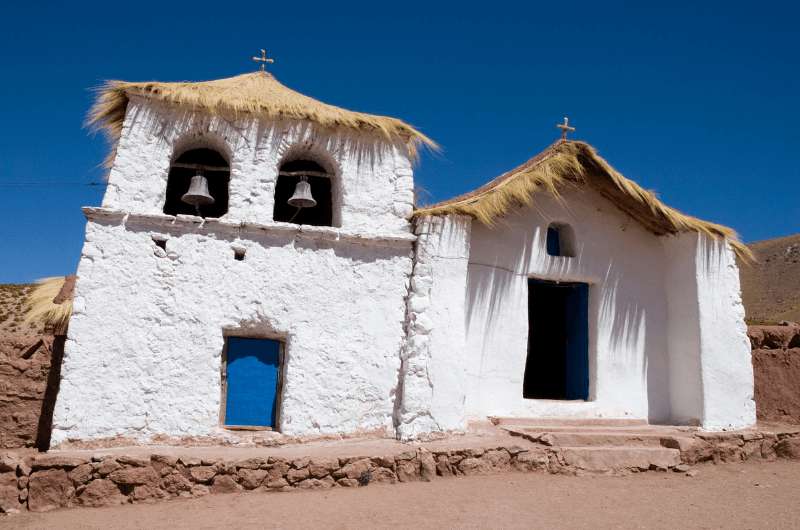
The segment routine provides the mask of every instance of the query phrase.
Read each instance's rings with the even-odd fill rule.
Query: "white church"
[[[412,439],[431,433],[466,430],[470,422],[498,418],[610,420],[696,426],[713,431],[754,425],[753,377],[735,256],[748,252],[731,230],[680,213],[616,171],[587,144],[565,139],[471,193],[424,208],[415,207],[413,167],[418,149],[434,142],[401,120],[349,111],[300,95],[263,71],[198,83],[110,82],[100,93],[90,119],[114,138],[107,189],[101,207],[84,207],[87,223],[53,424],[53,443],[107,439],[152,440],[239,436],[243,431],[270,430],[288,435],[367,434]]]

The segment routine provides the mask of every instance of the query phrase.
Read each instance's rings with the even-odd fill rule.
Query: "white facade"
[[[54,421],[53,442],[122,436],[146,441],[154,436],[203,436],[221,433],[221,356],[225,335],[277,338],[286,341],[285,378],[281,399],[280,430],[290,435],[374,431],[392,433],[414,237],[409,227],[414,189],[411,166],[404,147],[357,135],[327,135],[303,123],[230,122],[222,118],[174,111],[136,98],[130,104],[102,209],[86,209],[88,221]],[[229,160],[231,169],[229,212],[218,220],[162,214],[170,162],[184,150],[205,146],[217,149]],[[311,157],[332,172],[340,227],[313,227],[271,222],[273,194],[279,163],[294,154]],[[243,261],[234,260],[234,248],[247,250]],[[153,238],[166,240],[166,250],[157,247]]]
[[[441,233],[460,233],[469,239],[466,246],[444,236],[437,239],[441,257],[426,274],[452,285],[466,285],[466,297],[455,288],[431,297],[431,305],[447,307],[425,323],[430,337],[445,336],[452,347],[431,348],[427,372],[462,384],[446,386],[446,400],[433,391],[433,398],[418,416],[430,415],[432,424],[449,425],[457,411],[469,420],[496,417],[645,420],[650,422],[698,425],[711,430],[743,428],[754,424],[753,377],[735,259],[729,245],[694,233],[657,238],[594,191],[576,190],[563,193],[559,199],[543,194],[534,198],[534,205],[506,215],[494,228],[473,221],[470,231],[456,228],[463,222],[450,218]],[[528,279],[589,283],[589,400],[565,400],[523,399],[523,379],[528,348]],[[574,233],[574,257],[548,256],[545,246],[547,227],[552,223],[569,225]],[[450,408],[437,410],[437,402],[449,402]],[[454,335],[464,328],[464,341]]]
[[[147,442],[155,437],[197,437],[225,435],[221,420],[223,402],[222,351],[226,336],[277,338],[286,343],[278,430],[291,435],[375,432],[403,438],[465,428],[469,420],[490,416],[511,417],[636,419],[698,425],[711,429],[738,428],[754,424],[753,381],[735,261],[728,245],[694,234],[657,237],[593,191],[572,189],[557,199],[541,193],[533,206],[506,215],[493,229],[461,216],[419,218],[412,227],[413,175],[406,147],[374,135],[325,131],[307,122],[234,119],[181,110],[140,97],[131,98],[102,207],[85,209],[88,220],[54,420],[53,442],[121,437]],[[575,401],[523,399],[522,382],[528,349],[528,278],[589,283],[589,400]],[[169,165],[185,150],[200,147],[216,149],[230,163],[229,212],[219,219],[163,215]],[[272,222],[275,185],[280,163],[295,158],[313,158],[333,176],[334,228]],[[549,256],[545,250],[546,227],[554,222],[568,224],[574,233],[575,257]],[[234,260],[234,249],[245,252],[244,261]]]

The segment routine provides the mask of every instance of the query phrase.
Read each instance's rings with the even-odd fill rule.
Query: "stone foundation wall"
[[[215,493],[231,493],[245,490],[276,491],[365,486],[373,482],[386,483],[433,480],[439,477],[475,475],[512,471],[532,471],[573,474],[586,472],[579,462],[572,461],[564,448],[549,446],[545,439],[526,438],[513,446],[513,437],[507,445],[445,450],[436,450],[410,446],[407,451],[388,456],[289,458],[266,456],[235,461],[221,458],[180,457],[157,454],[134,456],[121,454],[71,455],[67,453],[44,455],[7,454],[0,457],[0,508],[7,513],[29,510],[38,512],[73,506],[103,506],[128,503],[152,502],[182,497],[195,497]],[[700,433],[662,439],[662,446],[678,450],[681,456],[670,462],[613,470],[619,473],[653,470],[686,472],[689,465],[707,461],[732,462],[753,459],[800,458],[800,429],[775,432]]]
[[[758,420],[800,424],[800,325],[787,325],[785,326],[750,326],[748,332],[753,349],[752,354],[755,384],[755,396]]]
[[[7,334],[0,336],[0,448],[41,447],[46,449],[49,442],[52,413],[52,403],[48,399],[48,382],[53,351],[54,340],[52,336],[27,334]],[[58,340],[56,348],[64,345]]]

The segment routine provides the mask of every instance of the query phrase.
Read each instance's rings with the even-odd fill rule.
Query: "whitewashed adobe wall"
[[[137,213],[162,213],[165,199],[167,178],[171,161],[187,150],[200,147],[216,149],[228,160],[231,167],[229,213],[222,217],[229,220],[262,223],[272,222],[275,184],[280,163],[296,155],[310,154],[333,175],[334,201],[341,207],[340,227],[371,232],[409,231],[409,218],[413,209],[413,174],[410,162],[403,146],[385,143],[380,136],[345,132],[331,133],[321,131],[309,122],[287,121],[265,121],[242,118],[237,120],[179,109],[134,96],[129,103],[123,130],[102,206]]]
[[[400,438],[409,439],[431,432],[440,431],[463,430],[466,425],[464,404],[466,372],[462,356],[465,345],[465,298],[471,219],[459,216],[417,218],[415,225],[416,242],[414,267],[408,301],[407,339],[403,353],[401,372],[401,399],[397,429]]]
[[[705,429],[714,430],[742,428],[755,424],[756,418],[751,350],[744,320],[744,310],[741,300],[738,268],[733,251],[727,243],[693,233],[663,239],[668,262],[667,284],[669,288],[671,396],[673,415],[676,421],[698,423]]]
[[[120,436],[145,441],[156,435],[181,436],[220,435],[221,357],[225,335],[271,337],[286,340],[286,364],[279,429],[288,434],[350,433],[364,431],[394,432],[394,413],[414,237],[407,218],[411,211],[413,181],[410,162],[401,147],[356,136],[329,136],[301,123],[229,122],[221,118],[171,111],[135,98],[131,103],[102,209],[89,209],[87,227],[54,420],[53,443]],[[333,170],[341,188],[341,228],[305,227],[272,222],[272,196],[279,161],[294,150],[305,150]],[[177,219],[162,214],[167,172],[173,151],[206,146],[217,148],[231,161],[230,212],[218,221],[181,216]],[[246,248],[245,261],[235,261],[233,247]],[[167,238],[166,252],[156,246],[152,237]]]
[[[493,229],[474,223],[470,248],[467,296],[467,346],[464,361],[467,371],[466,411],[470,417],[501,416],[583,418],[623,418],[662,421],[670,418],[667,347],[667,307],[664,286],[664,253],[660,240],[594,192],[587,190],[574,190],[563,193],[562,202],[543,194],[536,197],[534,205],[507,215]],[[549,280],[585,282],[589,284],[590,401],[524,400],[522,393],[528,334],[527,281],[529,277]],[[574,229],[576,257],[554,257],[546,254],[546,229],[551,222],[567,223]]]

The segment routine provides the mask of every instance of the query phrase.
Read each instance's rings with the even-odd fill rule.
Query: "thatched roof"
[[[556,143],[520,166],[496,178],[478,189],[452,199],[415,210],[414,216],[460,214],[470,216],[489,226],[493,225],[497,219],[517,207],[533,204],[535,193],[550,192],[556,196],[567,186],[590,186],[657,236],[693,231],[728,240],[738,255],[748,259],[751,255],[749,249],[739,241],[735,231],[727,227],[695,218],[668,206],[659,200],[656,195],[620,174],[588,144],[583,142],[570,141]]]
[[[52,329],[55,334],[61,334],[65,333],[72,311],[72,301],[76,277],[72,275],[45,278],[38,280],[35,287],[28,296],[26,305],[27,309],[25,320],[29,322],[37,322],[43,324],[46,329]]]
[[[94,128],[105,129],[114,142],[119,138],[130,95],[137,95],[214,113],[247,113],[266,118],[281,119],[311,120],[326,129],[346,129],[378,133],[390,140],[398,139],[406,144],[413,158],[420,144],[436,149],[435,142],[414,128],[399,119],[351,111],[321,102],[297,92],[283,85],[267,72],[255,72],[224,79],[200,82],[138,82],[108,81],[99,89],[97,99],[88,116],[87,123]]]

